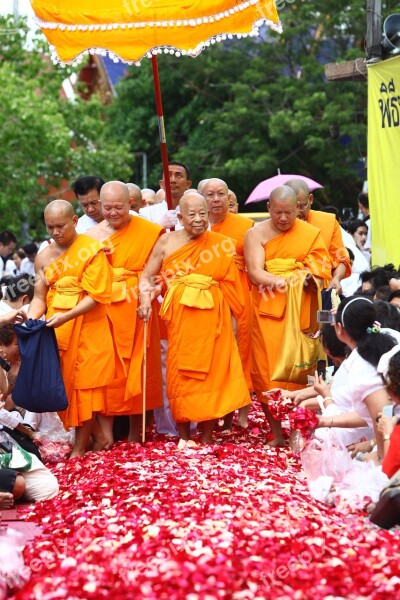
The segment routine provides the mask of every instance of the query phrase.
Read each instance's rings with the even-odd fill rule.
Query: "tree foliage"
[[[27,29],[23,19],[16,24],[12,17],[0,19],[2,34],[0,38],[0,143],[2,151],[2,159],[0,173],[0,228],[14,230],[21,242],[43,236],[42,211],[48,200],[58,196],[57,191],[79,176],[86,174],[98,174],[107,179],[119,179],[127,180],[132,170],[132,158],[129,152],[128,145],[105,131],[104,112],[99,100],[95,96],[87,103],[78,98],[73,102],[63,99],[60,94],[62,82],[71,71],[54,67],[48,57],[48,46],[41,37],[30,42],[31,49],[26,49]]]
[[[364,55],[363,42],[366,29],[365,3],[357,1],[325,0],[322,6],[318,0],[277,1],[285,33],[280,36],[268,30],[263,31],[262,37],[228,41],[208,48],[196,59],[162,55],[158,59],[170,158],[188,163],[192,169],[194,182],[209,176],[223,177],[243,201],[258,182],[277,173],[278,167],[282,172],[304,174],[324,183],[325,189],[319,197],[321,203],[331,203],[341,206],[354,204],[362,179],[362,160],[366,151],[366,100],[367,86],[361,82],[327,82],[324,76],[324,63],[351,59]],[[118,96],[108,111],[108,129],[129,144],[132,151],[148,153],[150,167],[150,184],[157,187],[161,166],[158,144],[158,128],[150,63],[144,60],[140,68],[132,67],[128,75],[118,86]],[[141,183],[139,169],[135,179]]]

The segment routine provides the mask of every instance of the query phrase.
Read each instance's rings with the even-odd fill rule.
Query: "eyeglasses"
[[[298,209],[303,211],[307,209],[309,206],[310,205],[308,201],[306,204],[298,204],[297,207]]]

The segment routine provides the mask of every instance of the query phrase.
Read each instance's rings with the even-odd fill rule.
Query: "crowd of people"
[[[363,218],[348,224],[345,232],[333,211],[313,210],[314,197],[302,179],[292,179],[272,192],[268,201],[269,219],[258,223],[238,213],[238,199],[221,178],[204,179],[193,189],[188,166],[178,162],[169,163],[172,209],[166,204],[164,174],[157,192],[117,181],[104,182],[100,177],[82,177],[71,186],[84,215],[78,218],[70,201],[54,200],[45,207],[44,218],[50,238],[39,247],[31,243],[16,251],[17,239],[9,232],[0,232],[0,255],[4,263],[3,297],[0,303],[1,391],[5,404],[0,410],[0,428],[36,457],[31,470],[21,474],[0,469],[0,506],[7,506],[22,495],[33,500],[57,494],[57,483],[32,446],[33,431],[12,403],[13,382],[18,375],[18,349],[11,323],[45,318],[47,327],[55,328],[68,407],[58,414],[65,429],[76,431],[71,457],[82,456],[88,450],[111,449],[120,417],[129,417],[128,442],[139,442],[142,438],[143,413],[154,414],[157,431],[187,441],[199,430],[201,443],[212,443],[214,430],[220,418],[229,430],[235,411],[239,411],[238,424],[246,428],[252,397],[258,397],[271,430],[270,446],[285,446],[281,424],[269,410],[267,391],[280,388],[287,397],[318,412],[317,436],[328,430],[357,457],[373,461],[390,476],[400,465],[397,417],[383,415],[384,407],[398,401],[398,363],[400,346],[400,273],[391,265],[371,269],[370,223],[364,195],[359,200]],[[330,385],[315,373],[317,362],[328,357],[336,368]],[[332,312],[334,323],[321,326],[316,316],[321,308]],[[338,308],[331,310],[332,290],[342,300]],[[315,376],[314,386],[306,386],[310,375]],[[28,490],[32,478],[34,492]]]

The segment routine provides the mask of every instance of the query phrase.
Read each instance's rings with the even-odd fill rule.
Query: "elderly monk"
[[[212,178],[205,181],[202,186],[203,194],[206,200],[209,212],[209,219],[212,231],[225,235],[231,239],[235,247],[236,252],[233,258],[239,270],[239,274],[243,292],[244,304],[244,311],[238,320],[237,341],[244,374],[246,379],[249,391],[253,391],[250,373],[251,365],[251,304],[250,285],[245,268],[244,255],[243,250],[245,233],[255,225],[252,220],[246,217],[228,212],[231,195],[227,185],[222,179]],[[247,416],[250,404],[239,411],[238,424],[247,427]],[[229,429],[231,426],[233,414],[229,414],[224,421],[224,428]]]
[[[101,418],[101,423],[109,439],[112,440],[113,415],[130,415],[130,430],[128,441],[139,442],[141,438],[140,434],[142,409],[142,398],[143,330],[143,323],[136,315],[138,300],[138,280],[153,247],[162,231],[160,226],[129,214],[130,202],[128,188],[123,182],[111,181],[103,186],[100,197],[104,217],[104,221],[87,233],[108,246],[113,270],[112,303],[107,310],[112,323],[114,341],[123,364],[117,370],[114,381],[108,386],[105,413],[106,418]],[[147,355],[147,368],[146,409],[154,409],[162,404],[162,395],[160,340],[157,312],[149,324]]]
[[[133,183],[127,183],[126,185],[128,189],[130,201],[130,206],[131,214],[135,214],[139,217],[139,211],[143,204],[142,193],[140,187]]]
[[[80,456],[84,454],[90,437],[98,428],[94,415],[104,410],[107,385],[112,381],[115,367],[115,357],[106,306],[111,300],[112,273],[103,245],[82,234],[77,234],[75,228],[78,220],[70,203],[63,200],[56,200],[47,205],[44,214],[47,229],[53,240],[37,257],[35,262],[36,278],[34,297],[29,307],[28,318],[38,319],[46,313],[47,326],[55,329],[60,354],[62,374],[69,403],[67,410],[59,413],[65,427],[76,427],[76,440],[71,456]],[[104,447],[108,441],[104,438],[95,441],[94,450]]]
[[[329,253],[332,265],[332,278],[328,287],[328,291],[332,289],[336,290],[338,294],[342,294],[341,280],[350,276],[352,272],[349,253],[343,243],[340,226],[334,214],[317,211],[311,209],[314,198],[307,185],[303,180],[294,178],[288,181],[286,185],[292,188],[296,194],[298,211],[298,218],[316,227],[320,230],[323,239]],[[330,303],[326,308],[331,307]]]
[[[249,396],[241,365],[232,325],[232,315],[237,319],[243,310],[242,288],[233,256],[235,250],[231,240],[217,233],[208,230],[208,212],[205,198],[196,192],[189,192],[181,198],[179,219],[184,229],[163,235],[155,246],[139,283],[141,295],[140,316],[147,320],[151,311],[151,296],[155,295],[154,287],[155,277],[159,274],[168,287],[161,309],[161,314],[167,325],[169,346],[167,356],[167,392],[173,416],[177,424],[181,439],[188,440],[190,436],[190,422],[197,421],[202,423],[201,442],[212,443],[212,434],[217,419],[249,403]]]
[[[229,204],[229,212],[233,214],[238,214],[239,210],[239,207],[237,197],[235,193],[231,190],[229,190],[230,197]]]
[[[248,231],[245,238],[244,253],[249,276],[253,284],[252,297],[253,320],[252,325],[252,379],[255,390],[264,410],[274,436],[271,445],[284,445],[280,423],[273,419],[265,403],[267,398],[261,393],[276,387],[282,387],[288,389],[298,389],[305,386],[280,380],[274,380],[274,372],[278,364],[285,365],[285,354],[283,346],[287,297],[299,290],[296,307],[300,316],[299,331],[309,332],[319,306],[320,296],[319,290],[331,275],[331,265],[329,256],[319,230],[313,226],[297,219],[297,202],[295,192],[289,186],[281,186],[272,191],[268,205],[270,218],[256,225]]]

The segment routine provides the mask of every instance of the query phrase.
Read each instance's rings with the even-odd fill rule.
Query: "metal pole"
[[[382,4],[381,0],[367,0],[367,24],[366,45],[367,59],[382,59],[382,48],[381,44],[382,34]]]
[[[152,64],[154,87],[156,102],[159,127],[160,143],[162,157],[163,171],[164,175],[163,176],[165,188],[167,205],[169,210],[173,210],[172,201],[172,197],[169,177],[168,158],[168,154],[165,130],[160,83],[159,79],[157,55],[152,54]]]

